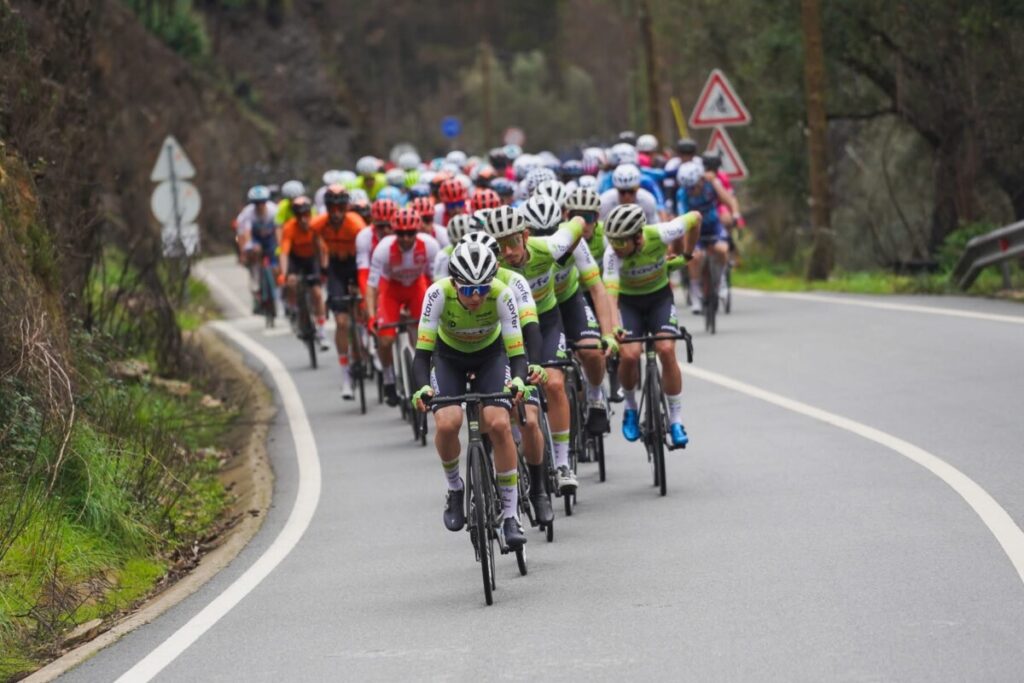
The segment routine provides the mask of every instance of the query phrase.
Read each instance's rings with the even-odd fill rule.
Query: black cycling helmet
[[[630,130],[623,130],[618,135],[618,142],[624,142],[636,146],[637,135],[634,131]]]
[[[336,206],[345,207],[349,202],[350,197],[344,186],[340,184],[333,184],[328,186],[323,198],[325,207]]]
[[[508,155],[503,147],[497,147],[490,150],[488,154],[489,160],[491,165],[496,168],[506,168],[510,162]]]
[[[697,154],[697,145],[695,141],[689,138],[680,138],[676,143],[676,151],[681,154]]]
[[[490,182],[490,189],[494,190],[500,197],[508,197],[514,195],[515,189],[511,181],[503,177],[499,177]]]
[[[718,171],[722,165],[722,160],[721,155],[717,152],[705,152],[701,157],[705,170],[712,171]]]

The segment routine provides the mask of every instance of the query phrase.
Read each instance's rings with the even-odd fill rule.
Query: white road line
[[[733,288],[736,292],[741,293],[745,296],[781,298],[814,302],[864,307],[886,310],[948,316],[1024,325],[1024,315],[1020,316],[994,314],[946,308],[908,304],[878,302],[852,298],[827,296],[803,293],[781,292],[770,292],[740,288]]]
[[[321,469],[315,440],[297,388],[283,364],[269,351],[233,327],[230,322],[220,321],[210,324],[217,330],[257,358],[266,366],[274,380],[287,416],[295,447],[298,464],[299,484],[294,505],[284,526],[269,548],[239,577],[226,589],[165,641],[118,679],[118,683],[149,681],[167,666],[232,609],[265,579],[292,550],[306,531],[317,507],[321,491]],[[212,284],[219,281],[207,273],[205,277]]]
[[[685,374],[753,397],[845,430],[889,448],[928,470],[948,485],[975,511],[999,543],[1015,568],[1020,579],[1024,584],[1024,533],[1009,515],[987,491],[963,473],[937,456],[913,444],[887,433],[855,421],[745,383],[711,371],[679,363]]]
[[[251,310],[237,295],[236,293],[215,276],[201,262],[194,265],[193,271],[196,276],[202,280],[222,298],[233,310],[237,316],[246,318],[253,317]]]

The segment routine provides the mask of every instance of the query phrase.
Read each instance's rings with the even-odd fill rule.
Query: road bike
[[[256,299],[256,313],[264,315],[266,328],[274,328],[277,311],[277,291],[274,273],[269,256],[262,255],[250,267],[250,277],[256,285],[254,292]]]
[[[688,363],[692,363],[693,355],[692,339],[685,328],[679,328],[679,333],[674,335],[663,334],[626,337],[620,340],[619,344],[642,343],[644,347],[645,362],[643,372],[641,398],[639,409],[640,415],[640,434],[652,469],[654,486],[658,487],[661,497],[667,494],[667,483],[665,463],[665,447],[674,450],[679,447],[672,446],[668,438],[668,413],[667,400],[661,386],[661,375],[659,370],[655,342],[663,340],[683,340],[686,345]]]
[[[719,306],[719,289],[721,282],[723,265],[711,254],[710,250],[705,250],[705,254],[701,264],[701,278],[700,283],[703,300],[703,310],[705,322],[705,330],[714,336],[716,332],[716,318]]]
[[[543,387],[538,385],[534,389],[533,396],[537,397],[538,413],[538,425],[543,438],[543,452],[541,465],[546,481],[546,494],[550,506],[552,495],[561,496],[557,484],[557,476],[553,458],[553,440],[547,418],[547,402]],[[541,531],[545,532],[547,542],[554,542],[554,519],[548,523],[542,523],[534,517],[531,507],[527,512],[527,516],[532,527],[536,527]],[[519,453],[520,471],[528,471],[526,467],[525,458],[522,454],[522,447],[520,443]],[[525,413],[521,422],[525,424]]]
[[[414,437],[424,447],[427,443],[427,423],[426,414],[415,409],[411,403],[411,397],[418,387],[413,386],[413,365],[415,350],[407,331],[417,328],[418,320],[404,317],[400,322],[377,326],[379,331],[391,329],[396,330],[396,339],[392,349],[393,366],[395,370],[396,389],[399,399],[399,405],[402,417],[411,425]]]
[[[299,276],[298,280],[296,298],[297,305],[294,324],[296,334],[308,349],[311,367],[315,370],[318,366],[317,359],[317,330],[313,315],[314,307],[312,301],[312,289],[306,277]]]
[[[480,563],[486,605],[493,605],[493,591],[496,587],[495,574],[495,545],[502,555],[513,552],[506,543],[502,529],[503,516],[492,457],[485,445],[480,426],[482,402],[499,399],[511,400],[513,395],[504,392],[486,394],[468,393],[460,396],[434,397],[429,399],[430,406],[448,406],[465,404],[465,419],[468,429],[468,441],[466,449],[465,502],[466,527],[469,533],[476,559]],[[520,574],[526,576],[527,570],[524,545],[514,550]]]
[[[359,313],[359,307],[363,299],[358,293],[348,295],[338,297],[338,301],[349,310],[350,323],[348,335],[349,343],[349,371],[353,385],[353,389],[358,396],[361,414],[367,413],[365,385],[367,380],[373,376],[373,365],[364,341],[367,337],[365,325]]]

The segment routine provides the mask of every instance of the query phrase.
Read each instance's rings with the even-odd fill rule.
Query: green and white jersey
[[[557,306],[554,272],[560,266],[556,263],[572,250],[581,238],[582,232],[582,220],[572,220],[561,224],[554,234],[547,236],[532,236],[526,241],[527,259],[523,266],[518,269],[504,262],[505,267],[521,274],[527,279],[539,314],[545,313]]]
[[[449,277],[448,268],[451,254],[454,248],[454,244],[448,244],[441,249],[435,258],[433,266],[433,274],[432,278],[435,283],[445,278]]]
[[[591,254],[597,262],[599,267],[603,267],[603,257],[606,247],[604,227],[602,221],[598,221],[593,234],[586,242]]]
[[[601,274],[598,264],[592,255],[585,241],[580,241],[564,265],[557,267],[555,274],[555,293],[557,302],[561,303],[572,297],[578,289],[581,281],[586,289],[590,288],[593,283],[600,280]]]
[[[521,328],[530,323],[540,323],[536,304],[533,298],[528,281],[521,274],[500,266],[495,279],[500,281],[511,289],[516,299]]]
[[[483,350],[502,337],[508,358],[526,354],[515,297],[511,289],[497,279],[493,281],[491,289],[479,308],[473,312],[464,307],[458,299],[457,289],[449,277],[433,284],[426,292],[418,330],[417,349],[431,352],[435,349],[438,337],[449,347],[467,353]]]
[[[604,256],[604,282],[610,294],[640,295],[652,293],[668,286],[668,278],[667,255],[668,245],[682,237],[688,229],[696,225],[698,214],[688,213],[667,222],[645,226],[643,230],[643,243],[639,250],[624,258],[619,257],[611,246],[606,250]]]

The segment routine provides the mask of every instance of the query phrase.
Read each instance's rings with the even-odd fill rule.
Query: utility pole
[[[651,14],[648,0],[638,0],[637,5],[638,17],[641,42],[643,46],[647,89],[647,116],[648,132],[653,133],[660,138],[663,134],[662,127],[659,90],[660,78],[657,55],[655,48]]]
[[[811,199],[811,217],[813,246],[806,275],[809,280],[822,280],[827,279],[834,264],[834,249],[830,219],[828,183],[827,125],[825,109],[825,77],[824,56],[821,25],[821,11],[820,0],[802,0],[802,30],[804,45],[805,97],[808,121],[809,141],[809,164]]]
[[[482,82],[483,117],[482,134],[482,150],[490,149],[494,139],[492,127],[493,121],[492,117],[491,72],[491,62],[492,54],[489,42],[485,38],[480,45],[480,51]]]

